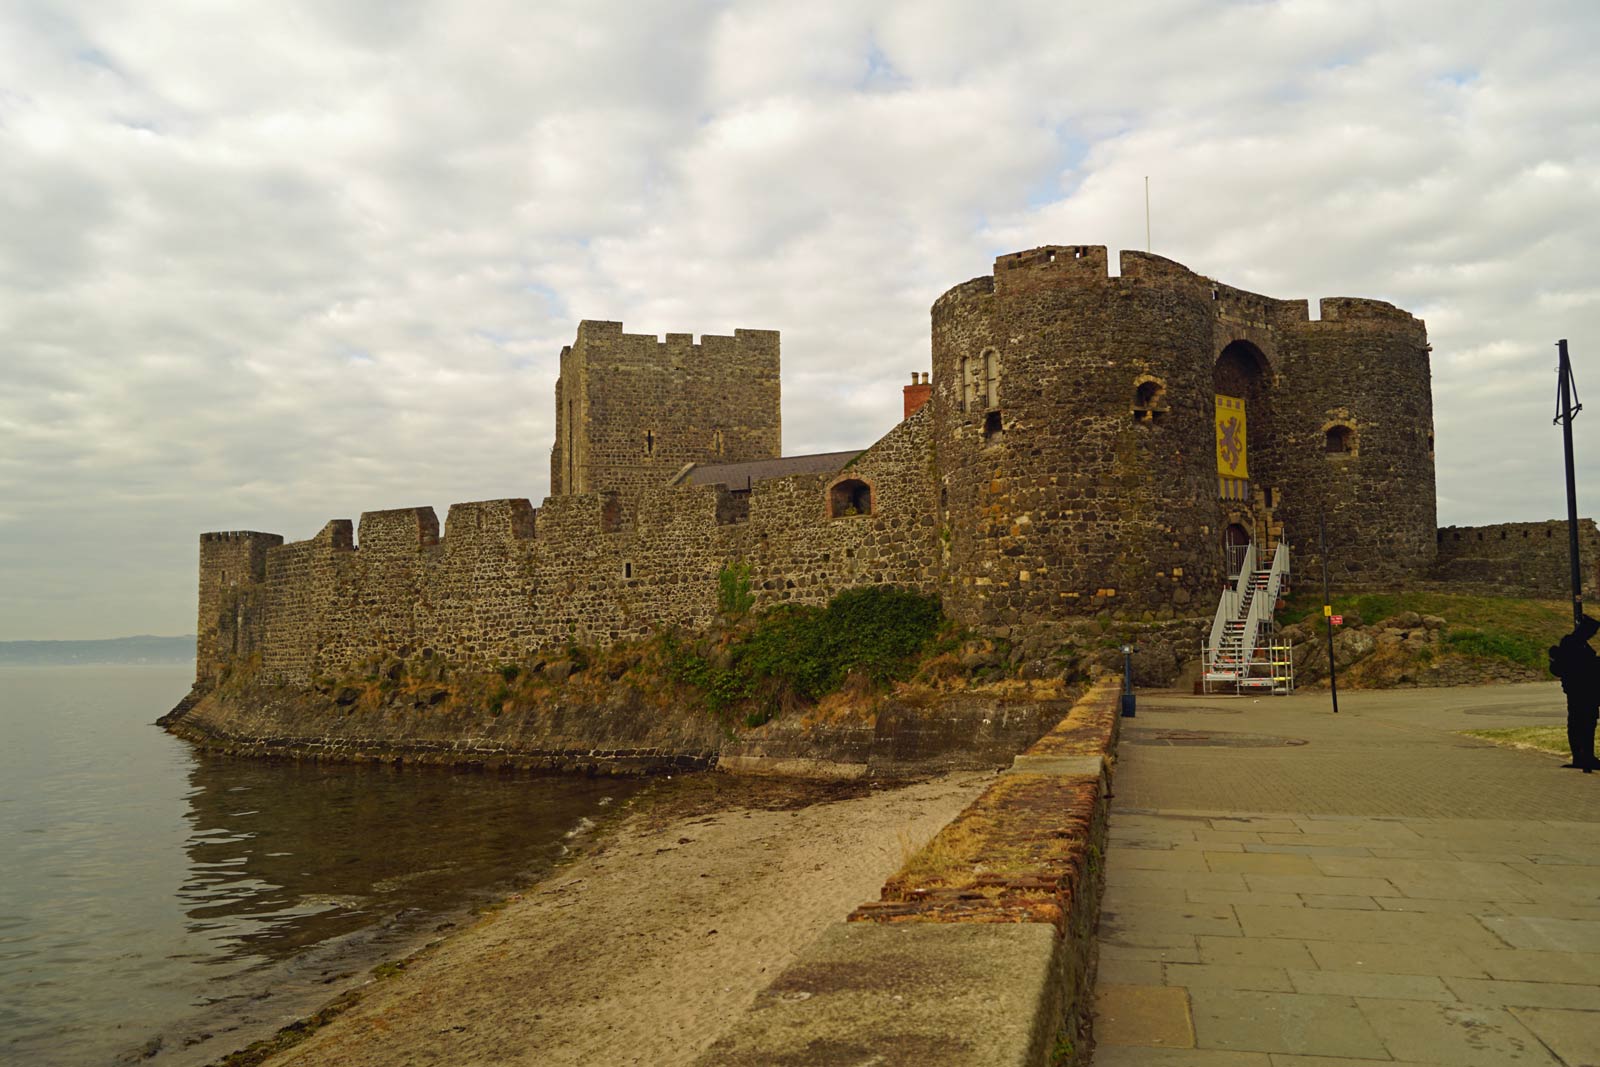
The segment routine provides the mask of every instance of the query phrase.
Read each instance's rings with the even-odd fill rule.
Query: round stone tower
[[[1423,324],[1395,308],[1369,301],[1324,301],[1324,321],[1310,322],[1306,302],[1274,300],[1221,285],[1155,255],[1124,251],[1118,277],[1110,276],[1103,246],[1049,246],[999,257],[993,274],[952,288],[932,308],[933,393],[930,401],[945,559],[943,591],[948,611],[973,625],[994,626],[1095,613],[1209,615],[1240,546],[1253,539],[1262,551],[1287,538],[1297,571],[1313,563],[1319,510],[1329,511],[1331,557],[1342,577],[1378,582],[1416,573],[1431,560],[1434,533],[1431,405]]]

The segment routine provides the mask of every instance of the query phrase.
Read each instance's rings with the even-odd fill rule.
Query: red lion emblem
[[[1244,450],[1241,426],[1238,417],[1230,416],[1226,421],[1219,424],[1220,434],[1218,444],[1219,453],[1231,469],[1237,469]]]

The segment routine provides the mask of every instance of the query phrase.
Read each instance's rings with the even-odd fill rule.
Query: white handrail
[[[1249,648],[1254,649],[1259,644],[1262,628],[1272,620],[1276,602],[1281,592],[1284,579],[1289,572],[1289,548],[1287,542],[1280,542],[1275,551],[1266,586],[1252,600],[1249,614],[1244,631]]]
[[[1256,555],[1253,539],[1247,545],[1241,568],[1231,588],[1225,588],[1222,592],[1211,630],[1209,647],[1211,651],[1207,667],[1216,669],[1216,659],[1224,652],[1223,639],[1226,624],[1236,618],[1240,603],[1253,573]]]
[[[1208,646],[1212,654],[1206,659],[1208,667],[1212,666],[1220,647],[1221,639],[1226,622],[1233,617],[1237,610],[1234,591],[1230,589],[1223,589],[1221,594],[1211,630]]]

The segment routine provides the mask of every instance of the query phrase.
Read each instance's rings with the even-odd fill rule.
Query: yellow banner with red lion
[[[1215,421],[1217,468],[1218,474],[1233,479],[1245,479],[1249,477],[1247,463],[1247,437],[1245,404],[1244,399],[1217,394],[1215,398]]]

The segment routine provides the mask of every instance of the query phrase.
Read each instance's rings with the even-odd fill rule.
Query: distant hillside
[[[116,639],[73,641],[18,641],[0,642],[0,666],[84,666],[107,665],[179,665],[194,662],[196,639],[193,635],[170,637],[141,635]]]

